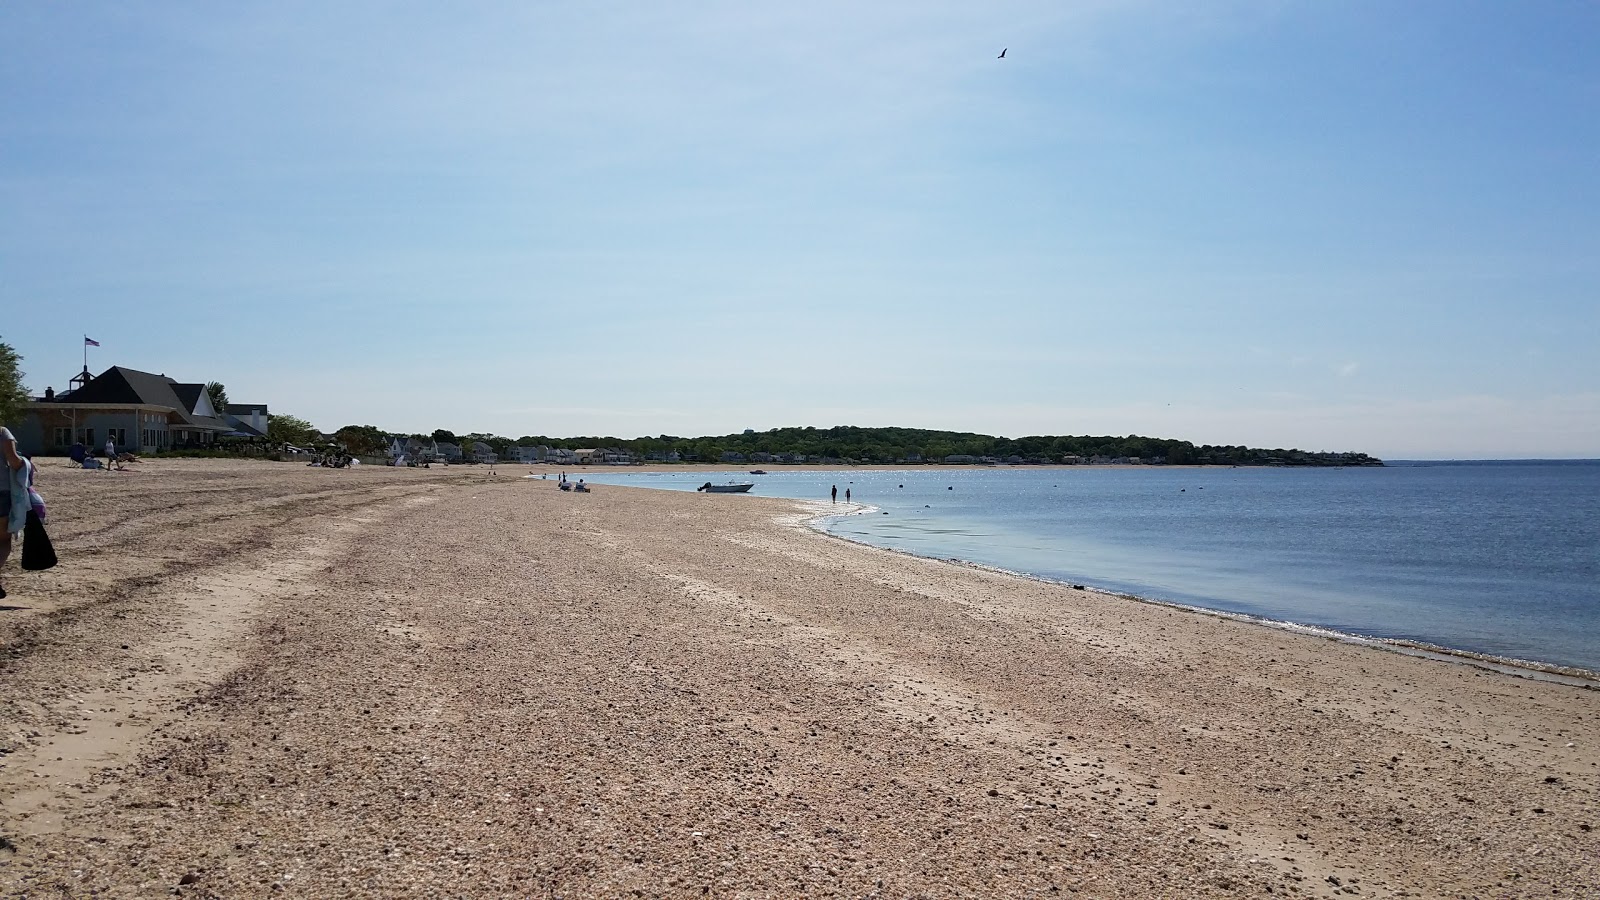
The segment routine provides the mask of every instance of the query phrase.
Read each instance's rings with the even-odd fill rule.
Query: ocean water
[[[1600,462],[1409,465],[1347,469],[1113,467],[1050,469],[1017,468],[807,472],[776,469],[766,476],[726,473],[584,473],[591,481],[685,490],[710,481],[754,480],[753,495],[826,501],[832,484],[870,510],[824,521],[825,530],[854,540],[931,557],[961,559],[1056,580],[1203,608],[1392,641],[1415,642],[1472,653],[1600,672]]]

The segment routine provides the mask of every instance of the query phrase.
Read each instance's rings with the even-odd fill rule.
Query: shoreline
[[[820,534],[869,549],[980,570],[1042,583],[1083,590],[1089,593],[1189,612],[1304,636],[1315,637],[1458,665],[1465,665],[1512,676],[1600,691],[1600,671],[1533,660],[1519,659],[1449,647],[1417,640],[1379,637],[1168,600],[1100,587],[1087,582],[1081,584],[957,557],[930,556],[902,548],[888,547],[834,533],[817,524],[825,520],[872,513],[876,507],[851,504],[862,508],[850,512],[818,513],[804,523]]]
[[[1079,583],[963,558],[923,554],[904,548],[885,546],[828,531],[820,522],[879,512],[880,507],[854,502],[849,511],[828,511],[825,506],[806,523],[813,529],[834,538],[873,549],[979,569],[1050,584],[1081,588],[1099,594],[1247,623],[1261,627],[1384,649],[1392,652],[1482,669],[1514,676],[1600,690],[1600,670],[1533,659],[1517,658],[1460,648],[1418,639],[1383,637],[1160,598],[1099,586],[1086,578]],[[609,485],[675,492],[669,488],[655,488],[648,484]],[[764,499],[790,500],[798,504],[817,502],[796,498],[768,497]],[[1014,468],[1091,468],[1087,466],[1009,467]],[[950,466],[946,468],[992,469],[988,466]],[[1100,466],[1096,468],[1131,468],[1126,466]],[[912,471],[893,467],[889,471]],[[1164,467],[1169,468],[1205,468],[1209,467]]]

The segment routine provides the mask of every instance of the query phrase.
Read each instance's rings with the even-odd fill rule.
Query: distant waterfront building
[[[266,437],[269,420],[268,408],[266,404],[230,404],[226,405],[223,414],[223,420],[233,426],[236,435],[248,437]]]
[[[58,395],[51,388],[25,408],[20,422],[12,426],[21,452],[28,454],[64,454],[76,440],[96,449],[110,436],[119,449],[137,453],[176,448],[209,447],[219,437],[237,429],[214,408],[203,383],[181,383],[166,376],[115,366],[94,377],[85,371],[71,381],[79,387]]]
[[[542,459],[541,447],[515,444],[507,447],[503,455],[504,460],[522,464],[531,464]]]

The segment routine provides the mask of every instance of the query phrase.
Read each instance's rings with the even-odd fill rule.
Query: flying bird
[[[1008,48],[1004,48],[997,58],[1005,58]]]

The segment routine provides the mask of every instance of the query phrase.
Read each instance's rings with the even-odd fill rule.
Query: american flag
[[[85,346],[92,346],[97,347],[101,346],[99,342],[86,336],[85,335],[84,340]]]

